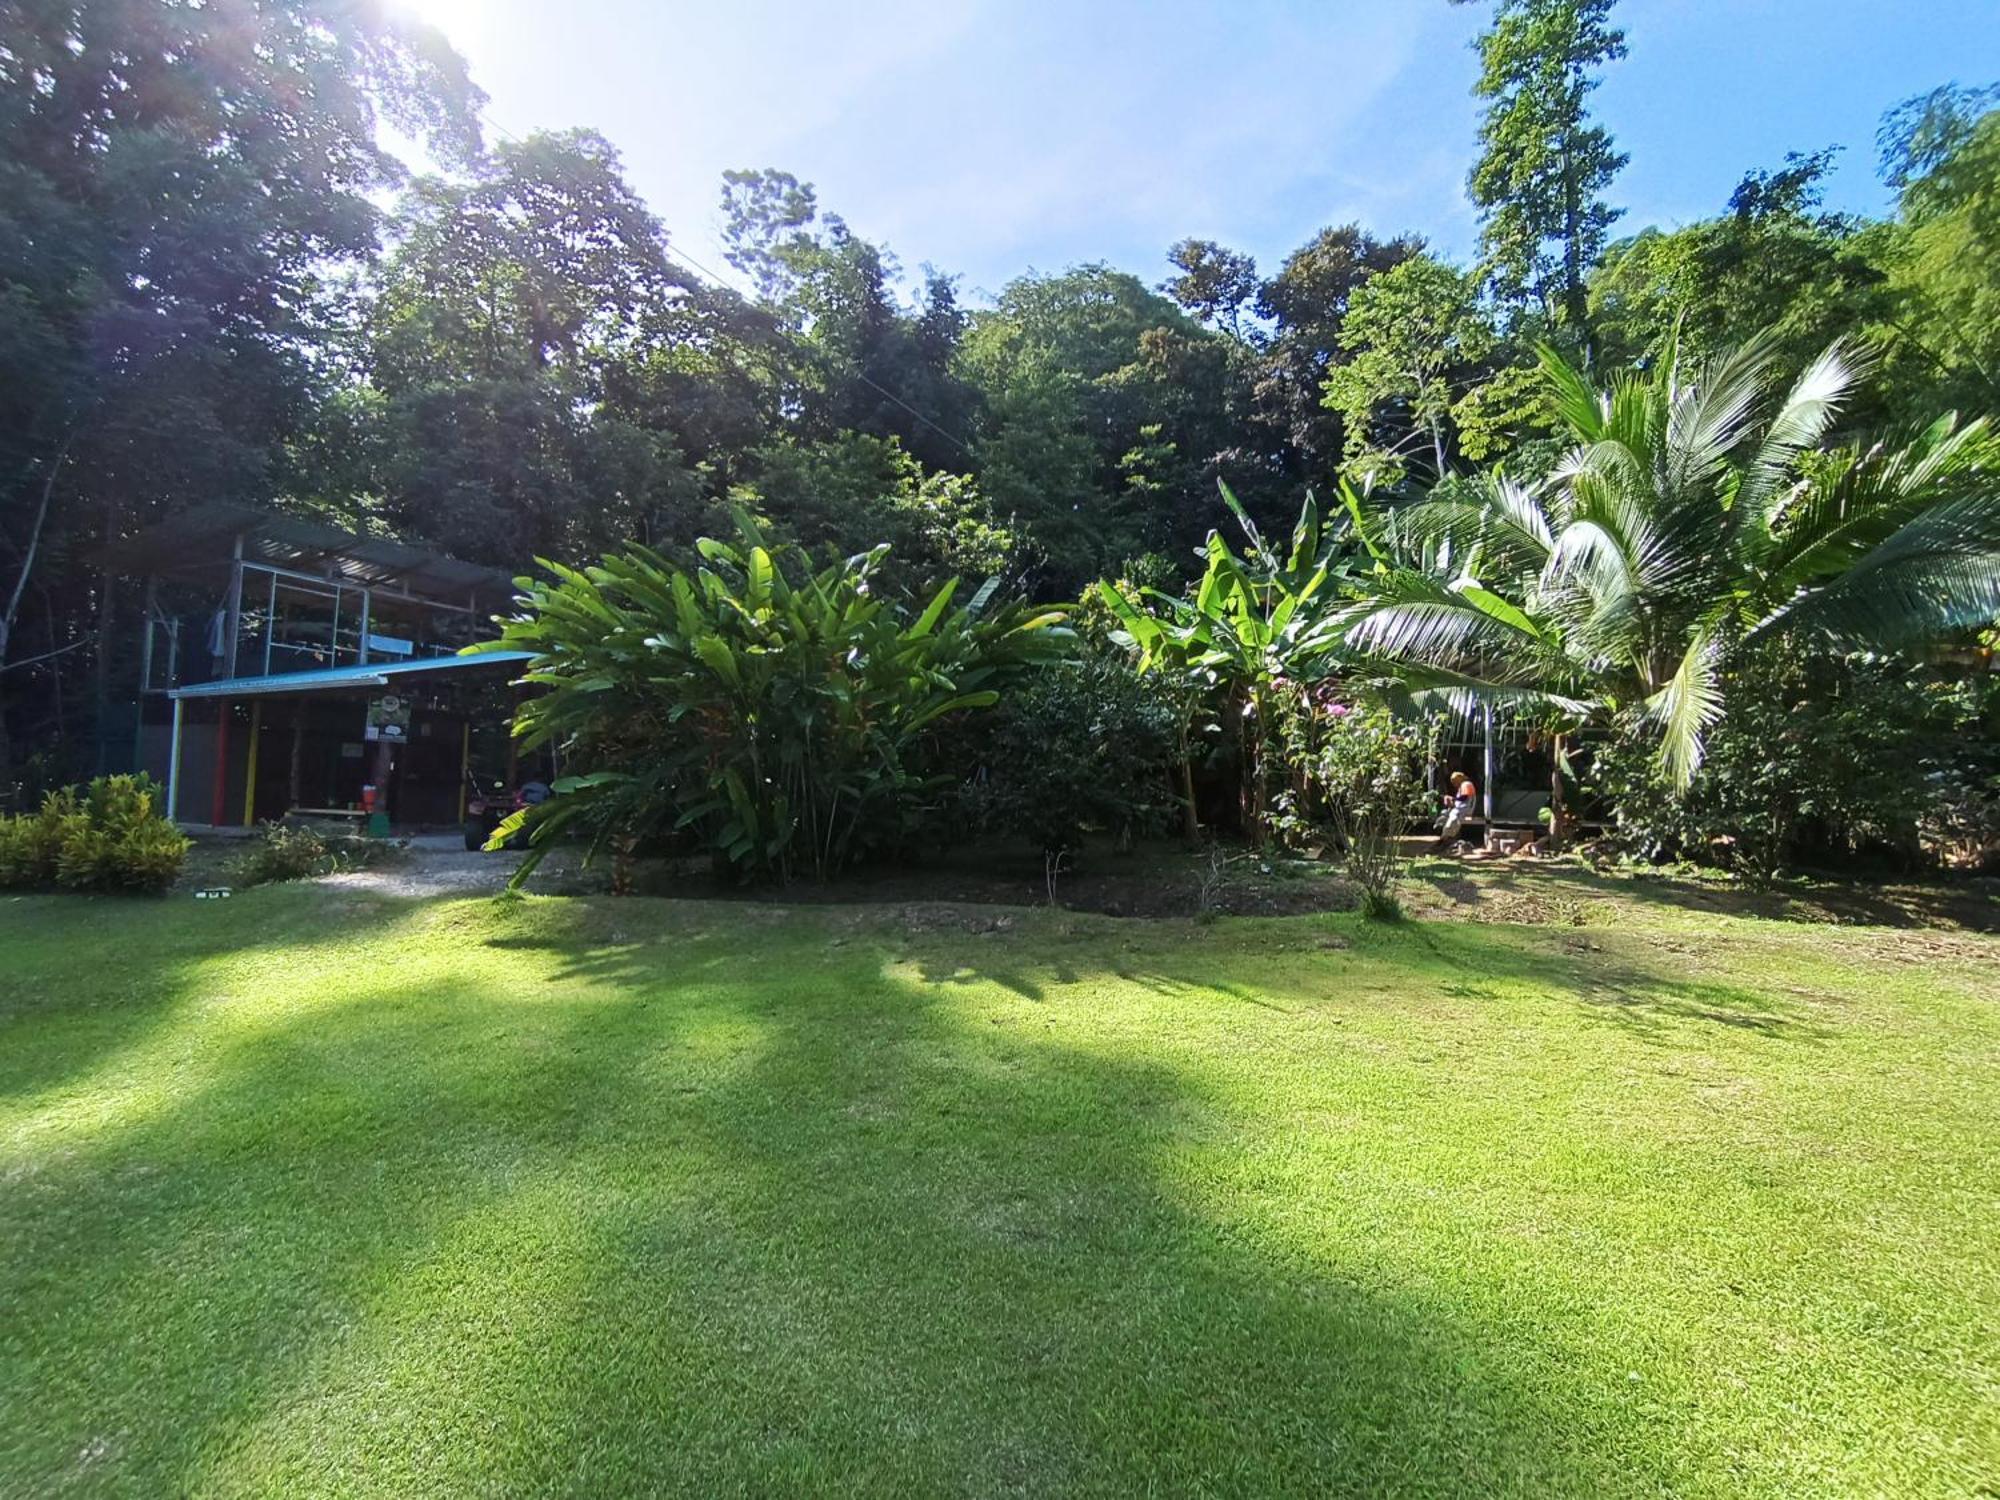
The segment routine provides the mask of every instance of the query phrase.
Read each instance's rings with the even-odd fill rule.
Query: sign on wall
[[[365,739],[370,742],[386,741],[402,742],[407,740],[411,718],[411,699],[395,694],[384,694],[370,701],[367,716]]]

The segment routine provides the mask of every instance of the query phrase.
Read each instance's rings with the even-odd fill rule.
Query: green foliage
[[[160,892],[172,885],[179,873],[190,842],[157,811],[162,790],[145,776],[99,777],[80,792],[68,789],[49,793],[37,812],[0,820],[0,888],[99,891]]]
[[[1783,366],[1800,369],[1831,342],[1889,318],[1894,311],[1886,284],[1884,227],[1821,210],[1822,184],[1836,154],[1830,150],[1806,155],[1792,154],[1780,170],[1746,174],[1724,214],[1669,232],[1651,229],[1612,247],[1590,283],[1590,305],[1602,357],[1612,362],[1636,361],[1675,342],[1684,356],[1707,357],[1740,342],[1746,329],[1765,329]],[[1899,372],[1906,355],[1892,342],[1891,365]]]
[[[1400,564],[1368,580],[1346,618],[1348,644],[1397,665],[1407,686],[1512,703],[1558,729],[1594,718],[1647,724],[1663,774],[1685,787],[1702,761],[1706,734],[1724,715],[1733,663],[1744,646],[1787,642],[1828,653],[1901,650],[1986,624],[2000,614],[2000,448],[1986,423],[1943,418],[1921,430],[1829,449],[1821,444],[1858,379],[1855,358],[1839,345],[1823,353],[1778,402],[1769,399],[1774,360],[1768,340],[1685,365],[1671,348],[1651,370],[1616,372],[1603,388],[1550,350],[1543,355],[1550,399],[1573,446],[1547,485],[1529,489],[1498,475],[1444,488],[1384,526],[1402,549]]]
[[[914,590],[948,576],[996,577],[1020,572],[1026,560],[1023,540],[995,518],[974,477],[926,470],[896,439],[846,432],[824,442],[775,445],[763,454],[760,478],[738,489],[733,497],[771,525],[781,518],[790,535],[807,547],[849,556],[885,542],[890,548],[883,574]]]
[[[1114,641],[1132,650],[1138,671],[1163,677],[1183,702],[1207,709],[1217,730],[1234,729],[1246,772],[1241,790],[1244,824],[1260,842],[1268,832],[1274,752],[1270,739],[1285,692],[1317,679],[1336,643],[1335,614],[1328,609],[1330,566],[1317,506],[1309,494],[1304,501],[1286,554],[1274,550],[1225,485],[1221,493],[1245,534],[1249,555],[1240,557],[1217,530],[1209,533],[1204,575],[1186,597],[1144,588],[1135,599],[1108,580],[1096,584],[1097,598],[1120,623]]]
[[[1943,92],[1905,106],[1922,105],[1914,121],[1891,115],[1884,136],[1907,137],[1891,169],[1892,180],[1902,185],[1902,234],[1890,242],[1885,258],[1895,301],[1897,334],[1914,341],[1930,363],[1922,372],[1927,388],[1942,383],[1942,391],[1926,400],[1959,401],[1988,412],[2000,409],[2000,108],[1992,107],[2000,92],[1998,85],[1986,90]]]
[[[882,595],[875,581],[888,549],[879,547],[813,573],[794,547],[772,546],[745,516],[739,542],[700,541],[701,566],[685,570],[642,548],[614,554],[585,571],[549,563],[550,580],[522,580],[524,609],[489,647],[537,653],[526,679],[543,690],[525,703],[516,726],[528,747],[554,743],[579,773],[558,780],[553,798],[503,822],[492,848],[525,827],[531,844],[520,879],[568,827],[587,833],[593,854],[609,843],[672,834],[693,836],[728,870],[744,880],[834,875],[858,860],[902,846],[935,813],[951,780],[926,764],[925,749],[935,726],[950,716],[991,706],[1026,669],[1061,657],[1070,639],[1060,612],[994,602],[992,586],[956,606],[957,580],[944,584],[915,614]]]
[[[352,835],[328,835],[312,825],[275,822],[265,824],[262,833],[239,863],[236,878],[245,886],[293,881],[377,866],[401,856],[401,845]]]
[[[1402,478],[1413,455],[1422,457],[1434,482],[1448,475],[1451,436],[1478,385],[1478,371],[1497,349],[1497,333],[1479,304],[1473,278],[1427,255],[1417,255],[1370,279],[1355,291],[1339,340],[1347,359],[1330,370],[1326,382],[1326,405],[1340,412],[1345,423],[1348,469],[1358,478],[1390,483]]]
[[[1503,301],[1532,302],[1547,321],[1566,324],[1587,350],[1592,345],[1586,276],[1600,258],[1617,212],[1603,198],[1626,159],[1602,127],[1591,123],[1587,105],[1602,65],[1625,56],[1623,34],[1608,23],[1614,0],[1496,0],[1493,25],[1478,42],[1483,70],[1474,92],[1490,102],[1480,130],[1481,153],[1467,181],[1470,197],[1482,214],[1481,249],[1484,267]]]
[[[1402,840],[1428,809],[1426,769],[1435,759],[1437,732],[1435,720],[1398,718],[1383,704],[1356,701],[1352,693],[1325,689],[1298,694],[1286,703],[1281,717],[1284,758],[1294,780],[1280,799],[1276,826],[1287,841],[1302,848],[1330,845],[1341,852],[1345,871],[1361,893],[1361,909],[1370,918],[1393,919],[1402,914],[1396,888],[1406,865]]]
[[[1179,273],[1161,287],[1179,304],[1206,324],[1239,333],[1243,312],[1256,299],[1260,286],[1254,258],[1207,240],[1187,239],[1172,246],[1167,257]]]
[[[1592,756],[1591,789],[1613,809],[1613,837],[1620,846],[1641,858],[1717,864],[1762,879],[1800,865],[1835,865],[1866,858],[1907,868],[1922,863],[1978,864],[1989,856],[1999,809],[1991,779],[2000,769],[2000,686],[1985,678],[1954,679],[1877,658],[1839,659],[1792,650],[1754,652],[1730,678],[1727,711],[1712,729],[1703,766],[1685,788],[1663,775],[1643,725],[1629,720]]]
[[[1176,779],[1180,764],[1181,706],[1158,678],[1137,676],[1126,663],[1093,656],[1039,671],[1011,692],[977,728],[977,779],[967,790],[972,818],[988,829],[1026,837],[1047,854],[1076,854],[1090,834],[1109,835],[1121,843],[1166,830],[1180,808]]]
[[[1241,430],[1235,415],[1247,404],[1246,373],[1232,340],[1205,329],[1134,276],[1100,265],[1078,267],[1057,276],[1023,278],[1007,286],[993,309],[973,317],[958,369],[985,394],[972,448],[993,509],[1039,542],[1051,586],[1068,592],[1127,556],[1164,546],[1202,512],[1219,466]]]

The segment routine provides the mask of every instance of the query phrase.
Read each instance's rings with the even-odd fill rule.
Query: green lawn
[[[1345,917],[1151,924],[1045,914],[589,901],[403,903],[300,887],[212,903],[0,900],[0,1494],[1036,1494],[1993,1495],[2000,1463],[2000,940],[1631,910],[1616,928],[1428,923],[1382,931]]]

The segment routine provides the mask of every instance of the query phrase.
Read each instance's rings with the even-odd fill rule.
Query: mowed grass
[[[530,1495],[727,1494],[1992,1495],[2000,1484],[2000,952],[1995,940],[1638,912],[1611,929],[1360,923],[1347,917],[1160,925],[1037,913],[805,910],[647,901],[400,902],[301,887],[217,902],[0,901],[0,1494]]]

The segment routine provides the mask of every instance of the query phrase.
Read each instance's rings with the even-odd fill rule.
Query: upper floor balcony
[[[489,618],[506,607],[514,592],[509,574],[383,539],[363,537],[326,525],[247,506],[214,505],[195,508],[105,549],[100,560],[109,572],[145,579],[144,632],[140,642],[142,691],[156,693],[202,683],[448,655],[493,633]]]

